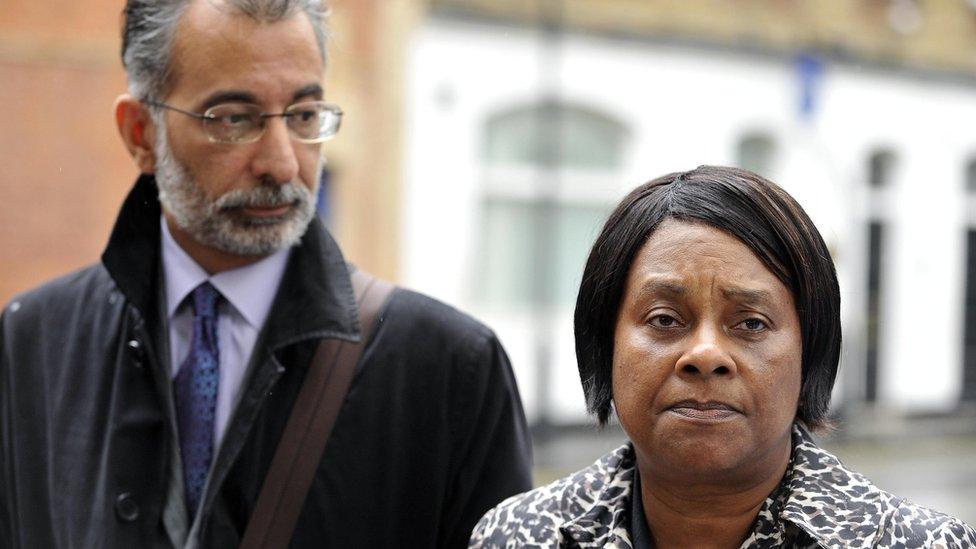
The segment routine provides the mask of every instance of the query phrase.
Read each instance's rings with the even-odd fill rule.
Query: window
[[[966,248],[967,246],[964,304],[964,330],[963,353],[963,377],[962,400],[976,401],[976,229],[971,228],[967,231]]]
[[[572,326],[572,314],[586,257],[608,213],[619,198],[619,185],[629,133],[623,124],[606,115],[585,106],[545,101],[504,110],[485,120],[484,131],[480,218],[471,288],[472,305],[478,315],[488,321],[504,341],[522,386],[528,418],[536,427],[556,423],[585,423],[587,419],[575,365]]]
[[[894,175],[897,160],[896,155],[893,151],[887,149],[875,150],[869,157],[868,164],[868,184],[874,188],[883,188],[891,185]]]
[[[963,381],[961,398],[965,401],[976,401],[976,226],[976,217],[972,208],[973,201],[976,197],[976,156],[967,162],[964,175],[968,202],[969,226],[966,235],[965,277],[963,343]]]
[[[877,396],[881,334],[882,302],[882,270],[884,246],[884,224],[878,221],[872,221],[868,227],[868,258],[866,330],[865,384],[864,399],[868,402],[876,402]]]
[[[970,193],[976,193],[976,158],[972,158],[967,164],[965,170],[965,179],[966,191]]]
[[[737,166],[768,177],[774,166],[776,147],[774,140],[768,135],[764,133],[753,133],[745,135],[739,142],[737,149]]]
[[[866,402],[873,403],[878,400],[879,379],[883,377],[882,347],[885,322],[886,285],[885,260],[890,251],[888,239],[891,223],[891,200],[895,185],[898,156],[890,147],[878,147],[870,152],[865,163],[867,189],[869,194],[865,258],[866,283],[864,368],[863,373],[864,390],[863,397]]]
[[[573,305],[575,301],[582,271],[590,246],[595,239],[608,212],[604,204],[563,204],[553,207],[538,202],[490,196],[484,200],[482,229],[483,247],[477,287],[482,299],[492,303],[515,307],[536,304],[554,303],[558,305]],[[541,230],[547,233],[545,237],[539,238]],[[540,281],[540,277],[552,279]]]
[[[490,118],[486,123],[484,144],[485,182],[482,203],[482,214],[476,291],[477,299],[496,305],[516,307],[545,304],[570,305],[574,303],[584,261],[603,221],[617,197],[611,192],[605,192],[623,161],[624,147],[629,135],[623,125],[605,115],[584,107],[543,102],[506,110]]]
[[[486,159],[491,164],[556,165],[570,169],[613,170],[622,163],[623,143],[627,135],[620,124],[597,112],[581,107],[565,107],[552,102],[546,102],[539,105],[516,108],[493,117],[487,124]]]

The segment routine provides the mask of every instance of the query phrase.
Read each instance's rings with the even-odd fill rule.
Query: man
[[[314,217],[322,142],[337,130],[341,110],[323,101],[324,9],[317,0],[130,0],[125,9],[123,57],[131,91],[116,101],[116,123],[141,175],[124,203],[101,262],[12,299],[0,324],[0,547],[236,547],[240,542],[278,442],[317,345],[324,337],[355,341],[361,336],[348,268],[333,240]],[[483,512],[508,496],[529,488],[529,443],[515,382],[504,351],[490,330],[446,306],[412,292],[397,290],[390,298],[360,360],[291,537],[291,547],[460,547]]]

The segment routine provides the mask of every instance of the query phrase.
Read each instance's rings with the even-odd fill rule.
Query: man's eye
[[[228,113],[220,117],[219,122],[224,125],[229,126],[236,126],[249,124],[253,117],[248,113]]]
[[[308,122],[314,119],[317,115],[317,111],[311,110],[304,110],[293,113],[299,122]]]

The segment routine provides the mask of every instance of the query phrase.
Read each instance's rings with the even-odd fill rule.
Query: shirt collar
[[[203,282],[209,281],[221,294],[245,319],[254,329],[260,329],[269,313],[279,284],[286,267],[290,249],[280,250],[254,263],[210,276],[177,243],[170,232],[164,217],[160,216],[162,243],[162,254],[166,293],[167,317],[171,319],[187,295]]]
[[[651,549],[653,546],[653,538],[649,531],[643,506],[639,470],[635,466],[634,470],[632,494],[630,501],[630,526],[629,533],[631,537],[632,549]]]
[[[292,249],[267,318],[262,327],[267,348],[273,353],[284,347],[313,339],[334,338],[346,341],[358,341],[360,336],[357,306],[349,274],[350,270],[337,244],[318,218],[311,221],[299,244]],[[165,301],[159,297],[164,289],[162,259],[161,212],[155,180],[153,174],[142,174],[124,200],[101,258],[103,265],[133,316],[133,321],[153,333],[166,318]],[[282,365],[266,361],[259,367],[271,369]]]

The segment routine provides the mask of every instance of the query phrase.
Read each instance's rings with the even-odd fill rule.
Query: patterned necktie
[[[182,364],[174,382],[175,404],[178,423],[180,444],[188,509],[191,517],[196,513],[212,459],[217,391],[219,380],[219,351],[217,333],[217,312],[216,307],[220,294],[209,282],[204,282],[192,292],[192,302],[194,310],[192,340],[189,354]]]

